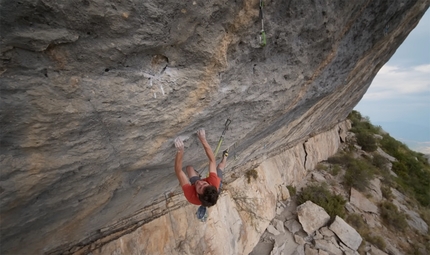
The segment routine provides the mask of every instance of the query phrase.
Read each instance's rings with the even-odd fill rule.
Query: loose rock
[[[300,222],[303,227],[304,231],[308,233],[308,235],[310,235],[321,227],[325,225],[330,219],[330,217],[324,209],[310,201],[308,201],[297,207],[297,214]]]

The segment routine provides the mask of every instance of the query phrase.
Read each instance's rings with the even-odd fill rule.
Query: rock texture
[[[337,216],[336,217],[334,221],[330,226],[329,229],[333,231],[340,239],[343,243],[353,250],[357,250],[362,241],[362,239],[359,233],[341,218]]]
[[[74,252],[78,255],[85,254],[92,250],[91,255],[118,254],[140,254],[144,254],[249,254],[259,241],[261,234],[267,230],[275,236],[276,247],[272,245],[269,250],[276,248],[275,252],[281,251],[280,247],[287,243],[284,247],[288,254],[292,254],[299,246],[295,244],[293,233],[281,233],[277,228],[282,229],[278,222],[269,227],[270,223],[275,216],[278,201],[282,199],[282,194],[277,187],[300,182],[304,177],[300,175],[293,175],[297,171],[304,171],[305,156],[296,157],[303,148],[303,144],[300,144],[284,152],[265,161],[255,169],[258,173],[258,178],[249,182],[244,175],[237,177],[234,181],[224,184],[221,199],[216,206],[209,208],[209,217],[207,223],[202,223],[196,219],[195,214],[197,207],[186,203],[179,209],[171,211],[140,227],[128,229],[127,234],[120,234],[107,237],[87,246],[81,247]],[[339,135],[333,136],[334,132],[326,132],[318,135],[322,141],[339,140]],[[330,149],[334,155],[338,147],[327,148],[324,143],[320,143],[320,150]],[[170,199],[183,199],[183,194],[177,194]],[[145,218],[145,214],[141,211],[141,215],[135,215],[136,218]],[[347,125],[343,123],[334,129]],[[155,229],[155,238],[151,235]],[[285,160],[295,158],[296,161]],[[99,248],[94,250],[94,246]],[[322,158],[317,161],[325,160]],[[165,209],[162,207],[157,210]]]
[[[377,214],[378,212],[378,207],[368,199],[362,194],[355,189],[353,188],[351,188],[351,192],[350,199],[351,204],[355,206],[361,210],[367,212]]]
[[[268,39],[267,47],[260,48],[256,38],[260,30],[257,0],[232,2],[224,0],[196,1],[112,1],[90,0],[75,1],[25,0],[19,1],[5,0],[0,3],[0,52],[0,123],[1,127],[0,170],[1,253],[69,254],[81,250],[93,250],[112,239],[129,233],[146,223],[157,226],[157,221],[186,209],[172,170],[175,151],[171,143],[176,136],[184,137],[186,148],[184,163],[204,168],[205,156],[193,133],[200,127],[206,127],[209,141],[215,147],[227,117],[233,120],[222,148],[231,147],[232,154],[225,180],[231,182],[245,171],[260,165],[261,176],[271,179],[269,165],[277,164],[276,160],[289,162],[272,181],[280,185],[299,181],[316,159],[329,153],[312,147],[317,134],[329,130],[342,121],[364,94],[377,71],[390,57],[417,23],[430,4],[426,0],[394,1],[333,1],[329,3],[310,1],[265,1],[265,27]],[[276,206],[277,189],[268,188],[267,194],[257,188],[254,197]],[[240,233],[250,235],[241,248],[249,251],[255,237],[245,231],[249,228],[245,223]],[[258,223],[255,235],[264,230],[264,223]],[[339,138],[328,145],[336,148]],[[159,233],[161,241],[170,234]],[[338,134],[343,128],[337,127],[333,132]],[[159,244],[145,243],[151,248]],[[266,160],[288,150],[281,156]],[[234,224],[228,220],[222,224]],[[243,207],[250,206],[245,200]]]
[[[326,225],[330,219],[330,217],[321,206],[319,206],[310,201],[308,201],[301,205],[297,208],[297,212],[298,218],[302,226],[304,231],[309,235],[313,235],[313,232]]]
[[[286,201],[279,201],[278,204],[285,204],[282,211],[277,211],[276,215],[261,237],[259,242],[249,255],[292,254],[319,255],[338,254],[353,255],[364,254],[368,255],[391,254],[408,254],[412,251],[417,251],[421,254],[430,254],[425,246],[428,228],[426,222],[417,214],[418,206],[412,199],[395,188],[391,187],[393,198],[386,198],[379,193],[381,181],[386,182],[387,175],[376,175],[367,189],[361,193],[344,185],[344,169],[338,172],[330,171],[334,165],[325,161],[323,168],[320,164],[306,175],[297,186],[304,186],[329,183],[330,190],[335,194],[342,196],[346,200],[350,200],[345,204],[346,214],[341,217],[337,214],[330,225],[323,227],[316,226],[310,230],[309,226],[315,224],[320,214],[325,214],[324,209],[322,213],[313,212],[311,217],[303,218],[303,208],[311,208],[316,206],[309,201],[297,206],[295,201],[300,195],[292,197]],[[387,223],[378,213],[375,206],[371,201],[375,201],[392,203],[399,209],[400,213],[406,214],[407,227],[401,231],[393,227],[392,223]],[[342,144],[335,157],[349,153],[353,155],[359,155],[356,160],[370,160],[367,153],[359,149],[350,151],[354,146],[350,143]],[[286,234],[270,233],[269,229],[277,228],[283,220]],[[294,235],[294,241],[287,237]],[[352,134],[348,132],[347,136],[352,138]],[[321,133],[319,138],[324,137]],[[315,178],[316,174],[320,178]],[[365,233],[362,237],[360,233]]]

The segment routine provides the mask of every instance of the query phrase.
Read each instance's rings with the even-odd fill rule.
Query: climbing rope
[[[224,136],[231,122],[230,118],[229,120],[228,118],[225,123],[225,127],[219,140],[218,144],[214,153],[215,159],[218,153],[224,138]]]
[[[228,118],[225,123],[225,126],[216,148],[214,154],[215,159],[217,155],[224,139],[225,134],[228,129],[231,122],[230,118],[229,120]],[[203,166],[200,170],[196,171],[200,174],[198,175],[202,175],[203,171],[205,168],[205,166]],[[209,172],[208,175],[209,177]]]

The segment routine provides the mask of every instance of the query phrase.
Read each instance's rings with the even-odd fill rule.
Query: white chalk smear
[[[161,84],[160,86],[160,90],[161,88],[162,95],[166,95],[165,94],[164,90]]]

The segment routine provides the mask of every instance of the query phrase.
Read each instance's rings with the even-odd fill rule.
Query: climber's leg
[[[222,158],[221,162],[218,164],[217,169],[218,170],[219,168],[222,172],[223,171],[226,165],[226,161],[228,156],[228,149],[224,151],[223,150]]]
[[[189,178],[189,180],[192,186],[193,185],[194,185],[196,181],[201,179],[199,175],[192,166],[188,165],[187,167],[186,165],[186,171]]]

